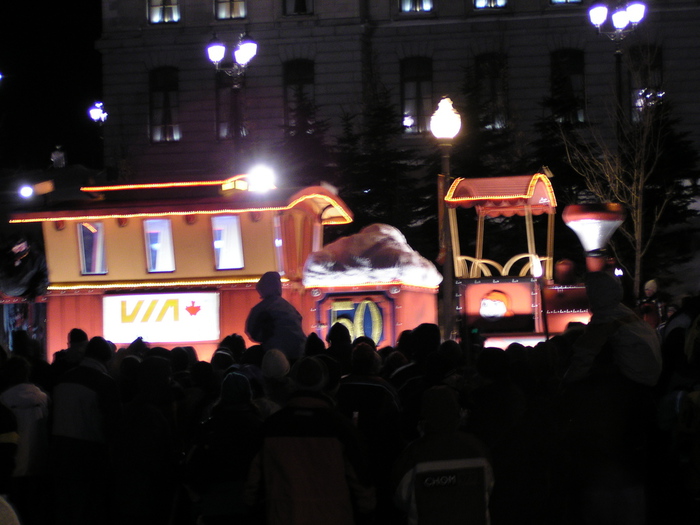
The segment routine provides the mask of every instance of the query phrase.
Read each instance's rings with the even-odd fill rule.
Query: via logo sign
[[[174,293],[170,294],[108,295],[103,297],[103,330],[105,338],[117,344],[127,344],[139,337],[150,343],[187,343],[219,340],[219,294],[215,292],[203,293]]]

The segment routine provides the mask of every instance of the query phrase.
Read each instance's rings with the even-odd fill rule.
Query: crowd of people
[[[615,278],[603,272],[589,275],[586,283],[593,315],[588,325],[572,324],[567,331],[529,348],[516,343],[503,350],[472,342],[442,341],[436,324],[423,324],[401,333],[395,344],[380,346],[366,336],[353,340],[345,324],[334,323],[324,341],[314,333],[306,335],[300,350],[270,312],[281,308],[275,276],[265,278],[261,292],[275,308],[257,307],[248,327],[260,344],[249,345],[238,333],[224,337],[210,359],[201,361],[193,347],[163,348],[138,339],[123,349],[76,327],[68,335],[68,347],[55,354],[51,363],[35,357],[31,340],[16,333],[13,352],[0,354],[0,524],[303,525],[550,524],[696,524],[700,518],[700,348],[700,300],[690,297],[655,329],[622,303],[622,292]]]

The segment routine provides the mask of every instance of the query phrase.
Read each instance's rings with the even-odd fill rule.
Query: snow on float
[[[121,347],[140,337],[156,346],[192,345],[207,360],[225,334],[243,334],[246,315],[259,298],[254,285],[263,273],[276,270],[283,275],[283,295],[303,313],[305,332],[316,331],[323,339],[333,322],[346,323],[354,337],[370,334],[380,345],[394,344],[399,332],[425,322],[436,322],[437,290],[441,277],[433,265],[410,249],[399,230],[380,224],[323,247],[324,226],[351,223],[353,214],[331,186],[323,185],[301,188],[272,188],[263,193],[254,191],[251,176],[242,175],[222,180],[95,186],[83,187],[78,200],[45,203],[42,209],[13,213],[10,222],[16,225],[41,224],[48,275],[48,291],[36,298],[1,296],[2,303],[31,302],[45,307],[46,324],[35,331],[39,336],[45,332],[46,359],[65,346],[66,335],[73,327],[81,327],[90,335],[101,334]]]

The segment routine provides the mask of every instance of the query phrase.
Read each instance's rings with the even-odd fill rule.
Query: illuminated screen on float
[[[481,333],[504,333],[529,332],[535,330],[535,310],[536,302],[535,282],[530,278],[505,278],[503,279],[477,279],[465,286],[463,294],[464,309],[468,326],[479,329]]]

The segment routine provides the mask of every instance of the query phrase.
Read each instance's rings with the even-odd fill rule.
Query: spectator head
[[[492,347],[487,347],[482,350],[477,359],[476,364],[477,372],[483,377],[489,379],[494,379],[508,375],[509,369],[509,356],[503,349]]]
[[[329,378],[328,370],[326,365],[322,359],[318,357],[304,357],[295,363],[291,371],[291,377],[296,388],[301,391],[305,391],[320,392],[327,386]]]
[[[83,330],[79,328],[74,328],[69,331],[68,338],[68,346],[71,347],[88,343],[88,337],[87,333]]]
[[[337,322],[332,325],[327,335],[326,340],[330,345],[346,345],[351,344],[352,339],[348,328],[344,324]]]
[[[16,355],[9,358],[0,370],[2,374],[2,383],[6,386],[12,386],[29,382],[31,370],[31,366],[28,360],[21,356]]]
[[[590,307],[592,313],[617,306],[622,301],[623,295],[623,289],[619,279],[607,272],[600,271],[598,272],[589,272],[586,276],[585,283],[587,295]]]
[[[364,335],[356,338],[353,342],[353,348],[361,343],[365,343],[370,345],[371,346],[376,350],[377,348],[376,344],[372,338],[368,336]]]
[[[222,384],[219,404],[232,407],[239,406],[246,406],[250,404],[253,398],[251,385],[247,376],[237,372],[231,372],[226,375]]]
[[[315,332],[311,332],[308,336],[305,345],[305,356],[313,356],[318,355],[324,352],[326,348],[325,344],[321,338]]]
[[[85,351],[85,357],[94,359],[103,363],[109,362],[113,355],[112,346],[102,337],[96,336],[91,338],[87,344]]]
[[[353,348],[351,359],[351,370],[353,374],[364,375],[374,375],[378,374],[381,364],[381,359],[374,348],[374,347],[366,343],[360,343]]]
[[[271,271],[263,274],[256,285],[256,289],[262,299],[270,297],[281,296],[282,291],[281,278],[279,272]]]
[[[460,408],[455,391],[449,387],[445,386],[436,386],[430,388],[424,392],[421,402],[421,419],[423,422],[423,428],[426,433],[435,432],[448,432],[457,430],[460,422]]]
[[[290,364],[284,353],[277,349],[269,349],[264,355],[262,361],[262,372],[264,377],[269,379],[280,380],[286,376],[290,370]]]

